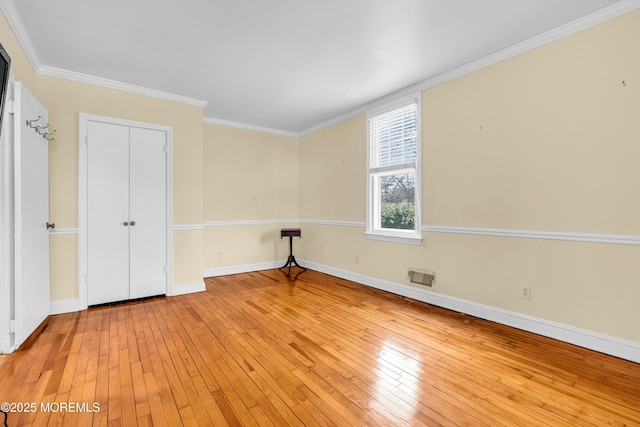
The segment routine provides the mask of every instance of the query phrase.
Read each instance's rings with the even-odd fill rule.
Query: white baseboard
[[[80,304],[79,298],[72,299],[69,299],[53,301],[50,304],[50,315],[62,314],[66,313],[75,312],[88,309],[87,307]],[[167,296],[173,296],[205,291],[206,290],[204,281],[178,285],[173,285],[169,292],[168,291]]]
[[[86,309],[86,306],[82,306],[80,303],[79,298],[72,298],[63,300],[51,301],[50,306],[50,315],[62,314],[67,313],[74,312]]]
[[[0,346],[0,354],[9,354],[13,353],[16,349],[16,347],[15,346],[11,346],[7,347]]]
[[[270,269],[279,268],[285,263],[285,259],[280,261],[273,261],[261,263],[241,265],[237,266],[226,267],[205,269],[204,272],[204,277],[213,277],[236,274]]]
[[[375,278],[352,272],[308,261],[300,260],[304,265],[311,269],[355,282],[438,306],[544,336],[631,361],[640,364],[640,343],[615,337],[584,329],[490,306],[409,286]]]
[[[174,284],[171,288],[167,294],[167,296],[172,296],[183,295],[193,293],[202,292],[206,290],[206,287],[203,280],[198,282],[188,283],[176,285]]]

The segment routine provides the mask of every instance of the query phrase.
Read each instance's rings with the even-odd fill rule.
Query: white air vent
[[[414,268],[409,268],[408,273],[409,278],[410,282],[416,284],[429,287],[432,287],[435,280],[435,273],[432,271]]]

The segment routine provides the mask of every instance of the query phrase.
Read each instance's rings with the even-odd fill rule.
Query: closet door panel
[[[162,294],[166,293],[166,210],[166,133],[162,131],[131,127],[130,134],[130,218],[136,224],[130,228],[130,285],[131,299]]]
[[[92,305],[129,299],[129,226],[124,224],[129,222],[129,127],[95,122],[89,122],[87,143],[88,161],[88,216],[87,221],[88,271],[88,304]]]

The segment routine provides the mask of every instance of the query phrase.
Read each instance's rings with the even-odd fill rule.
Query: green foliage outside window
[[[413,205],[402,203],[382,203],[381,208],[381,228],[402,229],[414,229],[415,209]]]
[[[415,221],[415,210],[414,199],[415,191],[414,174],[400,174],[385,176],[380,178],[381,199],[381,228],[392,229],[414,229]]]

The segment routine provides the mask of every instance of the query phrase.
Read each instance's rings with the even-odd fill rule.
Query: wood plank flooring
[[[0,358],[0,402],[34,403],[36,411],[8,414],[8,426],[183,426],[441,426],[604,426],[640,426],[640,365],[432,306],[309,270],[294,279],[277,270],[206,279],[207,292],[111,306],[50,317],[38,333],[14,354]]]

